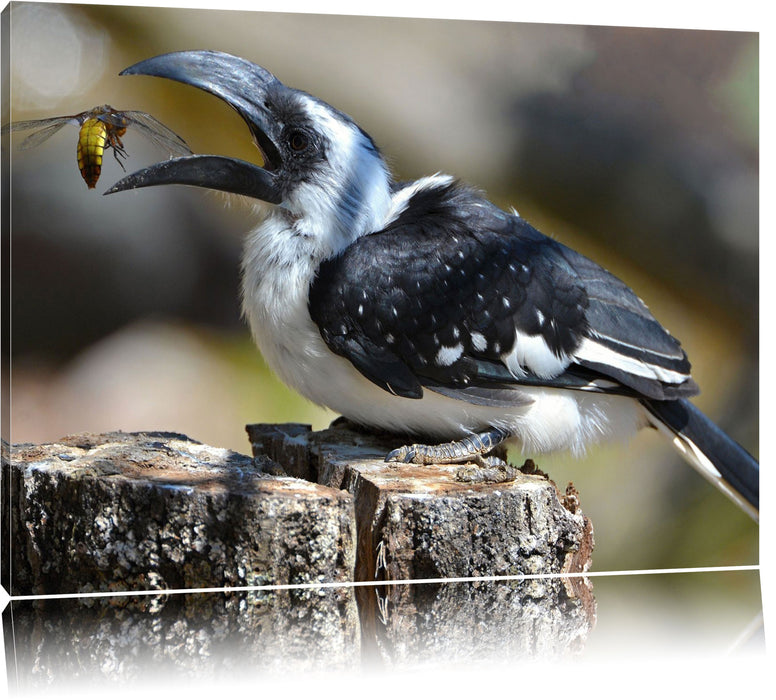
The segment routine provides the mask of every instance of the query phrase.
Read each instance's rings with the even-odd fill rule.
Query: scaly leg
[[[435,445],[415,444],[401,447],[392,451],[386,456],[385,461],[426,465],[433,464],[461,464],[472,462],[483,467],[494,467],[506,465],[504,461],[497,457],[485,455],[506,439],[509,433],[495,428],[490,430],[469,436],[461,440]]]

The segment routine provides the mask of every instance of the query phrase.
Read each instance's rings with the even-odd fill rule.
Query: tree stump
[[[592,587],[583,574],[589,566],[594,534],[573,490],[562,492],[542,473],[521,474],[503,483],[472,483],[460,480],[458,468],[386,464],[383,456],[401,442],[395,437],[366,433],[341,422],[320,433],[296,424],[248,426],[255,457],[203,445],[182,435],[156,432],[71,436],[51,445],[3,445],[2,543],[12,548],[2,559],[3,585],[15,595],[159,590],[158,594],[48,601],[13,600],[3,615],[6,632],[13,637],[14,667],[36,687],[57,682],[64,676],[90,672],[129,681],[145,667],[186,674],[195,666],[212,677],[241,663],[274,670],[342,668],[377,660],[383,666],[408,668],[426,662],[465,663],[474,659],[566,656],[581,649],[596,620]],[[255,588],[217,593],[164,594],[164,590],[246,586]]]
[[[507,483],[464,483],[457,478],[457,467],[386,464],[383,456],[402,442],[394,436],[379,436],[342,425],[318,432],[299,424],[272,425],[260,424],[247,427],[256,457],[269,457],[291,474],[350,492],[353,496],[358,537],[355,580],[376,582],[377,586],[357,588],[363,649],[368,656],[388,666],[412,667],[431,659],[470,661],[474,658],[520,658],[540,653],[545,658],[579,652],[595,622],[596,608],[590,581],[583,576],[565,577],[561,574],[581,574],[590,567],[593,544],[593,526],[581,511],[573,486],[562,494],[544,474],[521,474]],[[513,576],[515,580],[444,583],[444,579]],[[424,585],[396,584],[421,579]]]
[[[351,581],[355,558],[355,535],[352,499],[341,491],[294,478],[273,476],[270,462],[201,444],[181,435],[169,433],[119,433],[74,435],[54,444],[5,446],[3,460],[3,542],[11,542],[11,567],[3,566],[3,584],[12,595],[314,583]]]
[[[317,433],[300,424],[259,424],[247,426],[255,456],[277,462],[288,474],[347,491],[354,496],[358,535],[358,549],[355,578],[360,581],[426,579],[584,572],[589,567],[593,544],[592,525],[580,510],[573,490],[562,494],[546,475],[518,473],[515,479],[501,483],[472,483],[460,480],[457,466],[386,464],[383,456],[399,443],[395,437],[378,436],[350,427],[334,427]]]

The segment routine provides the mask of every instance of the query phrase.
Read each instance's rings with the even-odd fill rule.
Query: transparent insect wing
[[[42,143],[59,131],[63,127],[67,124],[80,125],[79,115],[74,116],[65,116],[39,120],[33,120],[17,122],[13,122],[8,126],[7,130],[12,131],[20,131],[34,129],[37,130],[25,138],[19,147],[22,149],[29,149]]]
[[[128,111],[121,113],[125,116],[129,127],[137,127],[137,130],[142,133],[153,142],[163,148],[167,149],[171,154],[181,156],[186,155],[190,155],[192,151],[183,139],[170,129],[149,114],[138,111]]]

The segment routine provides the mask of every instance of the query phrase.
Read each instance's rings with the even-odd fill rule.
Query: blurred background
[[[398,180],[445,171],[485,190],[501,207],[514,207],[537,228],[597,260],[631,285],[688,351],[702,393],[695,403],[757,457],[758,453],[758,34],[749,33],[120,7],[17,3],[11,6],[10,112],[4,103],[3,122],[73,114],[100,104],[149,112],[180,134],[196,152],[259,159],[242,122],[224,103],[200,91],[168,81],[116,74],[135,61],[177,49],[210,48],[235,53],[267,67],[286,83],[312,93],[351,115],[381,146]],[[267,370],[239,314],[239,261],[243,236],[257,216],[249,204],[202,190],[172,187],[101,196],[123,173],[109,152],[96,191],[87,190],[75,162],[77,128],[69,125],[42,146],[19,151],[25,132],[15,133],[3,157],[11,162],[11,263],[12,349],[1,380],[11,383],[11,441],[50,442],[75,431],[174,430],[204,442],[249,453],[245,423],[300,421],[323,429],[335,416],[287,391]],[[758,527],[681,462],[658,435],[644,431],[629,443],[594,449],[581,461],[561,454],[537,460],[562,489],[572,480],[596,533],[595,570],[754,564],[758,561]],[[128,173],[168,156],[130,128],[125,137]]]

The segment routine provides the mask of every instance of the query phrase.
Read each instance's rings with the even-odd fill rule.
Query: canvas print
[[[18,688],[190,670],[207,647],[202,679],[283,670],[358,669],[376,660],[387,669],[422,668],[425,664],[603,657],[625,637],[633,649],[651,649],[654,620],[662,653],[689,648],[760,653],[763,634],[759,572],[758,342],[759,35],[752,32],[12,2],[3,18],[3,211],[4,299],[11,318],[3,329],[3,586],[12,597],[3,619]],[[67,661],[75,648],[84,650],[78,669]],[[103,639],[114,639],[108,664]]]

